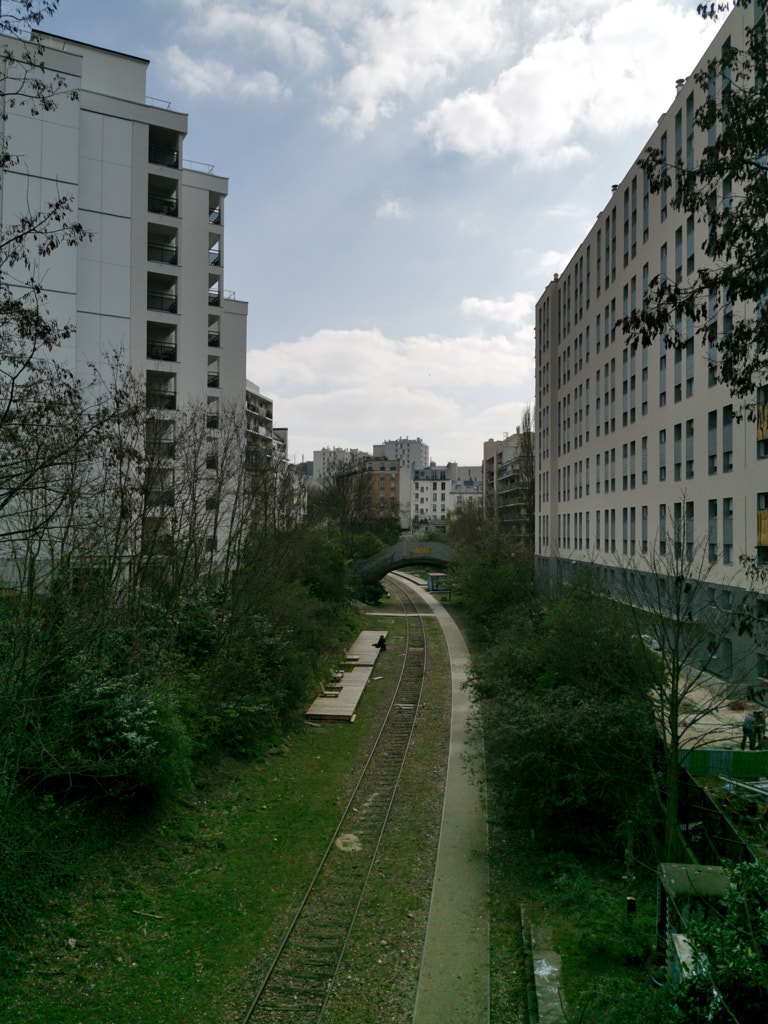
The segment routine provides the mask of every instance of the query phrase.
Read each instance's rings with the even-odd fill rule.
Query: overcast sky
[[[715,30],[696,16],[693,0],[149,0],[61,0],[59,12],[42,26],[52,32],[150,59],[148,93],[191,115],[184,157],[212,164],[231,181],[226,210],[225,287],[249,302],[248,374],[275,403],[276,424],[289,427],[289,451],[297,460],[326,445],[363,448],[397,436],[423,437],[437,463],[480,464],[483,440],[515,431],[522,409],[534,396],[533,308],[537,298],[589,229],[675,95],[675,79],[689,75]]]

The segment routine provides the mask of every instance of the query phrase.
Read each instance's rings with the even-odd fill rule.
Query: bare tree
[[[678,852],[678,803],[681,751],[709,744],[723,731],[715,722],[716,713],[727,704],[740,680],[739,666],[731,664],[731,633],[739,628],[748,613],[750,598],[719,582],[715,584],[706,541],[696,540],[686,509],[685,494],[668,512],[664,519],[672,528],[663,530],[648,551],[632,555],[620,563],[620,594],[630,608],[637,636],[643,640],[647,658],[656,660],[659,668],[653,698],[657,727],[664,753],[664,781],[658,791],[665,819],[665,860],[675,860]],[[713,679],[728,661],[727,679]]]

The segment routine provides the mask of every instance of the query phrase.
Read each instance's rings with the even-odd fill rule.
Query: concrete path
[[[449,614],[440,603],[423,589],[422,581],[418,592],[431,606],[443,630],[450,657],[452,684],[452,714],[450,746],[441,831],[424,950],[412,1024],[488,1024],[490,1012],[490,968],[487,846],[487,823],[484,793],[470,777],[466,762],[477,756],[477,747],[469,742],[468,728],[475,714],[468,692],[461,688],[467,674],[470,659],[462,634]]]

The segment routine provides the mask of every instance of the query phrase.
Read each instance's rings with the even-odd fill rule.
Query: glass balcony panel
[[[177,348],[175,342],[162,340],[155,340],[147,339],[147,358],[165,361],[175,362],[177,358]]]
[[[178,216],[178,200],[172,196],[159,195],[150,193],[148,196],[148,208],[149,212],[174,217]]]
[[[220,377],[218,372],[209,372],[207,376],[208,387],[213,388],[219,388],[219,381]]]
[[[158,262],[169,265],[177,265],[178,257],[177,247],[158,243],[149,242],[148,245],[148,260],[154,262]]]
[[[179,156],[178,151],[167,149],[152,145],[149,145],[149,162],[158,165],[173,168],[178,168],[179,164]]]
[[[148,292],[147,303],[148,309],[172,313],[177,313],[177,301],[174,295],[166,293]]]

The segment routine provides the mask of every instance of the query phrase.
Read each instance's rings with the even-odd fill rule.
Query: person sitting
[[[386,651],[386,641],[384,635],[380,635],[378,641],[371,646],[373,646],[380,649],[382,651]]]

